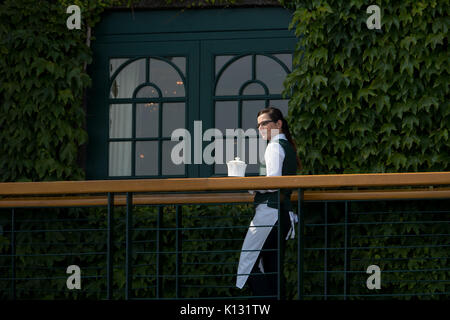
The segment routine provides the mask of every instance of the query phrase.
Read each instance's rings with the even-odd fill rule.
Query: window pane
[[[266,94],[266,93],[263,86],[257,83],[252,83],[245,87],[244,91],[243,89],[243,94],[246,95],[262,95]]]
[[[270,101],[270,105],[275,107],[281,110],[283,117],[287,117],[288,115],[288,104],[289,100],[287,99],[283,99],[285,100],[272,100]]]
[[[237,95],[242,84],[246,81],[251,80],[252,74],[252,61],[251,56],[245,56],[235,61],[225,69],[221,76],[218,80],[216,90],[216,95]]]
[[[183,76],[186,76],[186,58],[184,57],[171,57],[173,58],[169,58],[180,70],[182,72]]]
[[[115,59],[110,59],[110,78],[122,64],[128,60],[130,60],[127,58],[119,58]]]
[[[139,89],[139,90],[136,94],[136,98],[158,98],[159,96],[157,89],[151,86],[146,86]]]
[[[149,137],[158,137],[159,133],[159,104],[155,103],[148,103],[144,104],[136,104],[136,137],[140,138]]]
[[[168,63],[164,61],[156,59],[150,59],[150,82],[156,84],[162,92],[164,97],[184,97],[185,93],[184,84],[180,76],[174,67]]]
[[[226,55],[222,56],[216,56],[215,59],[215,72],[216,76],[225,64],[235,56],[233,55]]]
[[[274,56],[281,60],[288,68],[290,72],[292,69],[292,54],[275,54]]]
[[[238,127],[238,101],[217,101],[215,107],[215,128],[219,129],[224,135],[226,130],[227,129],[234,129]]]
[[[163,144],[162,165],[162,174],[165,175],[184,175],[185,173],[185,164],[181,164],[177,165],[172,161],[171,156],[171,152],[174,146],[180,142],[178,141],[163,141],[162,146]]]
[[[264,108],[265,108],[265,100],[249,100],[247,101],[243,101],[242,104],[242,127],[245,131],[246,130],[250,128],[256,128],[257,122],[257,115],[260,110]]]
[[[109,114],[110,118],[109,125],[109,138],[131,138],[132,134],[132,123],[131,119],[132,117],[132,104],[110,104],[110,110]]]
[[[132,98],[132,95],[136,87],[144,82],[145,82],[145,59],[140,59],[131,63],[124,68],[120,72],[117,76],[113,81],[110,92],[110,98]]]
[[[149,175],[158,175],[158,141],[146,141],[144,142],[136,142],[136,149],[135,166],[136,176]]]
[[[131,142],[109,142],[109,176],[131,176]]]
[[[172,133],[175,129],[181,128],[185,128],[185,103],[163,103],[163,137],[170,137]]]
[[[257,79],[265,83],[269,90],[270,94],[281,94],[284,88],[283,86],[283,82],[287,74],[280,64],[271,58],[261,55],[256,56],[256,75]]]

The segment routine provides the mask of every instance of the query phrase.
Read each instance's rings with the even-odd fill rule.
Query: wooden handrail
[[[236,177],[202,178],[166,179],[103,180],[79,181],[31,182],[12,182],[0,183],[0,196],[11,195],[19,196],[32,195],[83,194],[134,192],[172,192],[205,191],[248,190],[287,188],[291,189],[355,187],[383,187],[406,186],[427,186],[450,185],[450,172],[424,172],[422,173],[391,173],[324,175],[304,175],[273,177]]]
[[[450,188],[432,188],[434,189],[397,190],[345,190],[305,191],[303,200],[308,201],[361,200],[380,200],[409,199],[433,199],[446,198],[450,199]],[[231,203],[253,203],[253,196],[247,192],[241,192],[239,193],[220,193],[188,194],[134,194],[132,200],[134,205],[166,205],[189,204],[208,204]],[[0,199],[0,208],[39,207],[75,207],[98,206],[105,206],[109,203],[107,196],[99,196],[71,196],[49,197],[35,197],[19,198],[15,197]],[[126,196],[117,194],[114,198],[114,205],[118,206],[122,206],[126,205]],[[292,201],[298,201],[298,193],[294,191],[291,198]]]

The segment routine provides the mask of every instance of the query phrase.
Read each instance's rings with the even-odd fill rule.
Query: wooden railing
[[[0,183],[0,207],[26,207],[47,206],[51,207],[68,206],[86,206],[107,205],[108,201],[107,194],[132,192],[134,204],[207,204],[228,202],[233,203],[250,203],[254,197],[247,192],[233,193],[226,193],[222,191],[245,190],[278,189],[304,189],[303,200],[316,200],[320,201],[335,200],[413,199],[450,198],[450,188],[445,186],[450,185],[450,172],[428,172],[421,173],[350,174],[336,175],[307,175],[272,177],[232,177],[208,178],[116,180],[69,181],[41,182],[14,182]],[[126,205],[126,196],[117,195],[114,200],[114,205]],[[331,188],[359,188],[356,190],[336,190]],[[291,200],[297,200],[298,194],[294,191]],[[395,187],[410,187],[407,189],[392,189]],[[307,190],[319,188],[325,190]],[[163,192],[177,192],[169,194]]]

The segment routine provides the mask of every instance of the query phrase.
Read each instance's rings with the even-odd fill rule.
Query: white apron
[[[266,239],[271,231],[273,226],[278,221],[278,210],[267,206],[267,204],[259,204],[256,208],[255,216],[251,222],[242,247],[237,274],[236,286],[241,289],[245,284],[252,269],[257,259]],[[291,211],[289,212],[291,223],[291,227],[287,235],[286,239],[295,237],[295,230],[294,223],[298,221],[297,217],[298,216]],[[259,265],[262,272],[263,272],[263,266]]]

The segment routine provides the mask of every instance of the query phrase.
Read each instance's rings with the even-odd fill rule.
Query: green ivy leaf
[[[411,115],[407,116],[403,119],[402,128],[408,127],[411,131],[413,129],[414,125],[416,125],[418,126],[420,122],[419,123],[419,119],[416,116]]]
[[[325,87],[326,86],[328,82],[328,78],[321,75],[314,75],[312,79],[312,86],[319,88],[322,83]]]
[[[68,100],[73,100],[74,98],[70,89],[66,89],[64,90],[60,90],[58,93],[58,101],[60,101],[64,104],[66,104],[70,101]]]
[[[394,131],[396,130],[396,126],[394,124],[390,123],[387,123],[383,125],[380,130],[380,133],[386,133],[387,135],[391,135],[392,131]]]
[[[367,103],[368,101],[369,96],[376,96],[376,92],[375,94],[374,91],[368,88],[362,88],[364,89],[360,89],[357,94],[357,99],[363,98]]]

